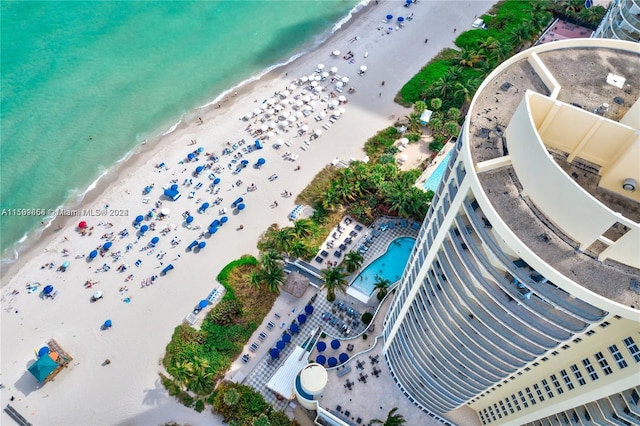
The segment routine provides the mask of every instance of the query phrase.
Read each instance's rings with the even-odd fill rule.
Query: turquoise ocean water
[[[142,141],[165,132],[190,110],[210,102],[224,91],[311,48],[323,39],[345,19],[358,2],[354,0],[290,0],[228,1],[1,1],[0,6],[1,74],[0,157],[0,207],[5,213],[0,219],[0,246],[4,262],[16,257],[17,248],[28,243],[25,235],[33,234],[47,218],[42,216],[14,216],[12,209],[51,209],[79,199],[99,176],[125,157]]]

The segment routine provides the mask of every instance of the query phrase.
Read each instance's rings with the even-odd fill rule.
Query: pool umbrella
[[[96,250],[92,250],[89,255],[89,259],[93,259],[98,256],[98,251]]]
[[[217,232],[218,228],[217,226],[210,226],[208,230],[209,233],[211,234],[215,234]]]
[[[152,238],[150,242],[151,245],[156,245],[159,241],[159,237],[156,236]]]
[[[280,354],[280,351],[276,348],[271,348],[269,353],[272,358],[279,358]]]
[[[171,190],[175,190],[174,191],[178,189],[178,185],[176,184],[174,184],[170,186]]]
[[[400,23],[404,21],[404,17],[401,17],[401,16],[397,18],[397,21]]]
[[[319,364],[324,365],[326,362],[326,357],[323,355],[318,355],[316,359],[316,362]]]
[[[337,359],[334,357],[329,357],[327,361],[328,366],[331,367],[335,367],[338,363]]]
[[[105,243],[102,248],[105,250],[107,250],[111,248],[112,244],[112,243],[113,242],[109,241]]]
[[[228,221],[228,217],[226,216],[222,216],[220,219],[220,223],[223,224],[227,222]]]
[[[291,335],[287,333],[284,333],[282,336],[282,341],[286,342],[284,343],[289,343],[291,340]]]
[[[189,224],[193,222],[194,218],[193,216],[187,216],[185,221],[186,221],[187,224]]]
[[[297,319],[300,324],[304,324],[305,323],[307,319],[306,315],[302,314],[300,314]]]
[[[257,164],[261,165],[265,164],[266,160],[264,158],[260,158],[257,160]]]
[[[308,315],[312,314],[314,310],[313,306],[309,305],[308,305],[303,309],[305,309],[305,313]]]
[[[144,220],[144,216],[143,215],[139,215],[135,218],[135,222],[136,224],[142,222]]]
[[[201,300],[198,305],[199,308],[202,309],[203,309],[209,305],[209,302],[206,300]]]
[[[299,326],[296,324],[291,324],[290,329],[289,327],[290,332],[295,334],[299,332]]]
[[[239,210],[243,210],[245,209],[245,205],[244,203],[240,203],[239,205],[238,203],[237,209]]]
[[[84,229],[88,226],[86,221],[82,221],[80,222],[79,222],[78,226],[80,229]]]
[[[322,352],[326,350],[327,346],[325,342],[323,341],[319,341],[316,346],[317,350],[320,352]]]
[[[202,249],[206,246],[206,242],[202,241],[198,244],[198,248],[201,249]]]
[[[218,184],[222,181],[221,180],[220,178],[216,178],[213,180],[213,184]]]
[[[38,356],[39,358],[50,353],[50,348],[47,346],[42,346],[38,351]]]
[[[204,167],[203,166],[200,166],[196,167],[195,171],[197,174],[201,173],[204,169]]]
[[[337,350],[340,346],[340,341],[336,339],[335,339],[331,341],[331,348],[335,350],[336,348]]]
[[[340,363],[345,363],[349,358],[347,354],[343,352],[339,355],[339,359]]]
[[[149,226],[147,225],[142,225],[139,231],[140,231],[140,234],[144,234],[145,232],[149,230]]]
[[[105,329],[106,328],[110,328],[112,325],[112,320],[109,319],[105,321],[103,325]]]
[[[284,341],[281,340],[276,343],[276,348],[279,350],[283,350],[285,348],[286,344]]]

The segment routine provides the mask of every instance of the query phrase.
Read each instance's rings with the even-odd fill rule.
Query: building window
[[[612,370],[607,361],[602,353],[603,352],[599,352],[594,355],[605,375],[608,375],[612,373]]]
[[[571,369],[578,382],[581,386],[586,384],[586,382],[582,374],[579,370],[577,365],[575,364],[571,366]]]
[[[510,413],[514,414],[513,413],[515,412],[511,403],[511,402],[508,397],[504,399],[509,409]]]
[[[505,417],[508,416],[508,413],[504,404],[502,400],[499,401],[500,407]]]
[[[553,351],[552,354],[553,356],[557,356],[559,353],[557,351]]]
[[[549,398],[553,398],[554,396],[553,392],[552,392],[550,387],[546,379],[543,379],[541,382]]]
[[[587,337],[588,336],[590,336],[596,333],[595,332],[594,330],[590,330],[586,332]]]
[[[544,362],[548,361],[548,357],[543,357],[541,360]]]
[[[620,369],[626,368],[628,365],[617,347],[618,346],[614,344],[614,345],[609,346],[609,350],[611,353],[617,364]]]
[[[561,347],[563,350],[566,350],[570,348],[570,345],[566,345],[566,344]]]
[[[550,377],[555,388],[557,393],[561,395],[564,391],[556,375],[551,375]]]
[[[600,327],[605,328],[611,324],[607,321],[605,321],[601,323],[600,326]]]
[[[637,346],[633,339],[631,337],[627,337],[624,341],[625,344],[631,355],[634,359],[636,362],[640,362],[640,351]]]
[[[517,396],[516,398],[515,394],[512,394],[511,396],[513,403],[515,406],[517,411],[521,411],[521,408],[518,401]]]
[[[587,358],[586,358],[582,360],[583,364],[592,381],[598,380],[598,376],[596,372],[589,359]]]
[[[496,417],[492,407],[490,406],[489,405],[489,410],[491,417],[495,422],[496,418]]]
[[[571,380],[566,370],[561,370],[561,374],[563,379],[567,386],[569,390],[573,390],[574,389],[574,385],[573,385]]]
[[[522,391],[519,391],[518,393],[521,400],[525,408],[529,407],[528,406],[528,404],[524,395]]]
[[[536,393],[540,402],[543,402],[545,399],[541,390],[538,385],[539,384],[534,384],[533,386]]]
[[[572,341],[575,343],[577,343],[581,342],[582,339],[580,338],[576,338]]]
[[[502,418],[502,415],[496,403],[493,404],[493,405],[495,409],[495,411],[498,416],[498,418]]]
[[[539,363],[538,362],[534,362],[532,365],[535,367],[539,366]]]
[[[529,387],[526,387],[525,390],[530,401],[532,405],[535,405],[537,403]]]

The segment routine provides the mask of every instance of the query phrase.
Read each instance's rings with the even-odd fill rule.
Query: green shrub
[[[194,398],[186,392],[181,392],[178,396],[178,398],[179,402],[180,402],[187,407],[192,407],[194,402]]]
[[[362,315],[361,319],[364,324],[370,324],[373,318],[373,316],[371,313],[367,312],[366,312]]]
[[[363,334],[362,336],[363,340],[366,340],[368,338],[367,334]]]
[[[421,139],[421,135],[417,133],[408,133],[404,135],[410,142],[416,142]]]
[[[202,412],[205,408],[205,404],[203,400],[202,399],[198,399],[195,403],[194,408],[197,412]]]
[[[232,323],[236,318],[242,314],[242,305],[237,299],[223,299],[211,310],[207,316],[207,318],[215,324],[224,326]]]

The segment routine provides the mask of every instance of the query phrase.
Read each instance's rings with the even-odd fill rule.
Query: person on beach
[[[427,38],[426,37],[424,42],[425,44],[428,43],[429,39]]]

